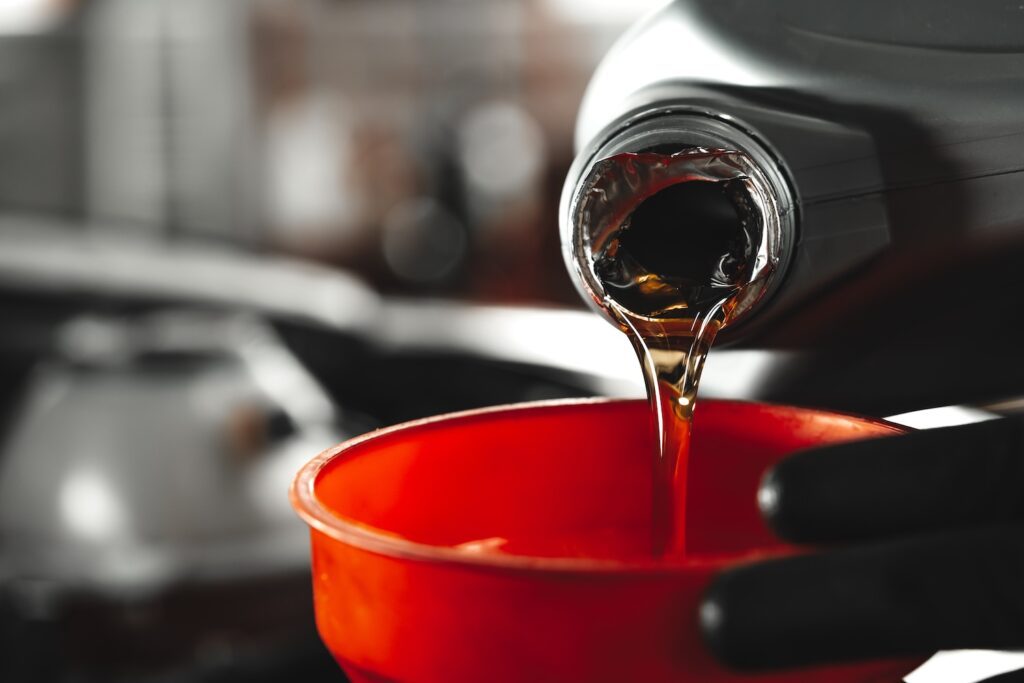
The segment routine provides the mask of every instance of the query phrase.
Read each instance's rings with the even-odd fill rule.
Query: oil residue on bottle
[[[572,243],[572,262],[600,308],[629,336],[643,368],[656,440],[653,462],[653,547],[655,555],[685,551],[684,525],[687,461],[698,385],[705,359],[718,331],[759,300],[775,264],[778,248],[764,222],[774,208],[749,158],[741,152],[693,148],[674,153],[622,153],[595,163],[575,198],[572,219],[580,227]]]

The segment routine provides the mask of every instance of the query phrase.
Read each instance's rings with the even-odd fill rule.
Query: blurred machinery
[[[634,11],[594,24],[565,2],[389,2],[232,0],[14,0],[0,4],[0,372],[0,679],[7,681],[256,681],[340,679],[313,632],[305,530],[287,507],[286,487],[299,462],[347,435],[418,416],[502,402],[600,393],[629,383],[626,371],[599,378],[560,343],[578,323],[605,331],[590,315],[399,300],[378,292],[496,301],[576,300],[558,260],[553,204],[570,155],[572,117],[592,65]],[[375,286],[324,266],[342,266]]]
[[[600,322],[585,313],[562,313],[385,300],[349,276],[303,262],[255,257],[230,250],[127,246],[120,237],[70,240],[65,230],[32,223],[29,237],[11,238],[27,227],[22,220],[17,228],[6,225],[0,280],[6,331],[0,340],[0,372],[5,376],[0,455],[0,646],[7,654],[0,663],[3,680],[88,681],[271,681],[301,674],[307,680],[337,680],[339,672],[327,659],[313,630],[306,531],[287,505],[286,487],[300,464],[330,444],[375,427],[445,411],[531,399],[589,395],[622,383],[613,374],[604,379],[545,360],[545,349],[523,342],[538,325],[550,329],[538,342],[553,345],[552,333]]]

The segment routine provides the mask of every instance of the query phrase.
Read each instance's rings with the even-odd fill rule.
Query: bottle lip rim
[[[726,342],[733,331],[754,318],[779,289],[788,272],[796,242],[798,223],[796,194],[781,157],[754,131],[727,113],[683,104],[663,103],[634,110],[611,124],[578,154],[567,176],[560,203],[560,235],[564,260],[579,293],[590,305],[605,316],[603,299],[591,273],[586,272],[573,253],[577,232],[574,216],[581,193],[595,165],[601,160],[620,153],[641,151],[664,145],[736,150],[748,156],[759,173],[760,189],[773,199],[776,211],[774,220],[766,222],[766,230],[771,225],[778,246],[776,263],[756,301],[723,327],[721,334]]]

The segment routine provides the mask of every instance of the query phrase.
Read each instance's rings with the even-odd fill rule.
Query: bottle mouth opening
[[[606,244],[593,262],[595,272],[610,298],[633,313],[647,316],[672,315],[682,292],[692,292],[692,306],[700,306],[707,300],[735,288],[748,277],[748,264],[761,232],[763,217],[752,205],[752,199],[740,180],[714,182],[702,180],[676,183],[661,189],[637,204],[615,236],[615,254]],[[649,292],[653,288],[640,286],[654,281],[661,292]]]
[[[772,158],[740,129],[708,116],[674,115],[657,117],[646,123],[629,128],[596,151],[573,189],[563,230],[563,245],[568,264],[585,296],[610,319],[630,318],[655,321],[692,318],[712,302],[732,298],[722,315],[723,327],[748,315],[776,286],[785,267],[792,236],[793,206],[789,189]]]

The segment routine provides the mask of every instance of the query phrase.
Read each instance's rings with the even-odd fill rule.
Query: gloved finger
[[[701,627],[710,648],[723,663],[739,669],[783,668],[808,664],[923,654],[945,649],[974,648],[1006,649],[1024,646],[1024,526],[1015,525],[964,531],[948,535],[929,535],[897,542],[790,557],[741,566],[720,574],[709,587],[700,611]]]
[[[844,444],[794,454],[767,473],[759,492],[759,503],[765,520],[779,535],[794,542],[817,543],[871,539],[966,526],[1024,520],[1024,420],[1015,417],[963,426],[915,432],[906,435]]]

